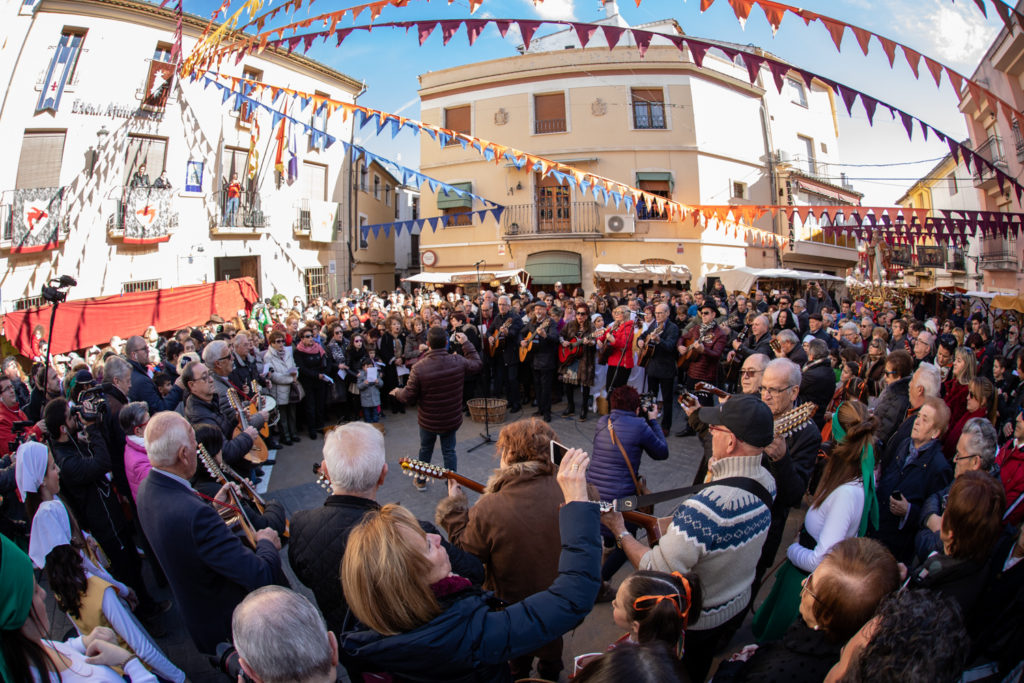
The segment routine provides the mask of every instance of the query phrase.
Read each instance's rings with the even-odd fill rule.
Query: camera
[[[229,643],[225,642],[217,645],[215,655],[208,658],[215,669],[222,672],[228,676],[231,681],[243,681],[247,683],[251,683],[251,679],[245,675],[239,662],[239,656],[235,647]]]
[[[645,415],[653,410],[657,407],[657,397],[655,393],[645,393],[639,395],[640,407],[643,415]]]
[[[33,426],[34,422],[30,421],[14,421],[12,424],[12,439],[8,444],[8,452],[14,453],[20,445],[26,441],[26,433],[29,428]]]
[[[78,415],[84,421],[92,422],[98,420],[106,411],[106,402],[102,387],[91,387],[80,392],[76,401],[69,401],[69,407],[70,415],[74,416]]]

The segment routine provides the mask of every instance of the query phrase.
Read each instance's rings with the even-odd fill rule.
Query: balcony
[[[979,258],[979,269],[994,271],[1018,271],[1020,266],[1015,238],[983,239],[981,246],[981,254]]]
[[[566,132],[566,122],[565,118],[558,118],[554,119],[539,119],[535,121],[535,134],[540,134]]]
[[[9,250],[18,245],[21,251],[26,253],[44,250],[43,245],[50,243],[48,230],[27,229],[25,221],[31,220],[30,213],[35,210],[29,204],[45,211],[56,212],[58,222],[56,239],[58,243],[66,240],[70,232],[70,222],[67,214],[70,207],[66,197],[56,199],[55,194],[61,188],[40,188],[16,190],[2,193],[4,203],[0,204],[0,249]]]
[[[593,237],[600,234],[601,219],[597,202],[560,202],[556,204],[530,204],[507,206],[502,218],[502,227],[503,237],[507,239],[518,239],[564,237]]]
[[[121,196],[116,202],[114,214],[107,217],[107,233],[111,239],[122,239],[129,243],[146,243],[164,241],[169,238],[170,230],[179,226],[179,214],[173,207],[173,190],[154,187],[125,187],[120,191]]]
[[[797,238],[792,242],[791,249],[781,252],[785,267],[816,270],[824,268],[828,269],[847,268],[855,266],[859,259],[856,238],[843,233],[823,230],[819,227],[803,226],[796,229]]]
[[[212,232],[216,235],[248,235],[259,234],[270,225],[270,216],[262,212],[261,205],[261,198],[258,192],[251,190],[241,190],[236,197],[229,197],[229,191],[226,187],[214,192],[212,199],[216,202],[218,213]]]
[[[989,137],[975,152],[982,157],[1004,172],[1008,172],[1008,166],[1004,156],[1003,142],[1000,137],[995,135]],[[974,169],[974,185],[978,188],[988,192],[999,187],[995,172],[990,168],[986,167],[980,170]]]

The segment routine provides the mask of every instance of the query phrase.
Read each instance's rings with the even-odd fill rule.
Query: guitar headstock
[[[260,387],[256,379],[250,380],[250,389],[253,396],[258,396],[260,393]]]
[[[776,437],[781,437],[786,438],[801,428],[810,421],[817,409],[817,405],[813,403],[809,402],[798,406],[784,414],[775,420],[774,431]]]
[[[219,481],[224,478],[224,474],[220,469],[215,459],[209,454],[204,445],[200,444],[197,447],[197,457],[202,463],[207,472],[214,480]]]
[[[230,405],[237,411],[243,410],[240,399],[235,389],[233,387],[227,389],[226,395]]]
[[[444,479],[449,471],[443,467],[417,460],[406,458],[401,458],[399,462],[401,468],[404,473],[410,476],[420,475],[440,479]]]

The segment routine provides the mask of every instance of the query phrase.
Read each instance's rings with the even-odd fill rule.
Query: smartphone
[[[892,491],[891,496],[893,498],[898,499],[902,499],[902,495],[901,490],[897,489]]]
[[[559,467],[566,453],[570,448],[556,441],[552,440],[550,443],[550,453],[551,461],[557,466]]]

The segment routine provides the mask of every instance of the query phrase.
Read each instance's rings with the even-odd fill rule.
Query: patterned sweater
[[[643,556],[639,568],[666,571],[695,572],[701,580],[704,604],[699,618],[690,628],[694,630],[707,630],[723,624],[746,608],[755,571],[771,522],[771,511],[754,495],[736,487],[710,485],[678,506],[673,514],[673,521],[658,545]],[[711,462],[712,481],[737,476],[752,478],[766,488],[774,496],[777,490],[772,476],[761,464],[761,455],[755,456],[722,458]]]

